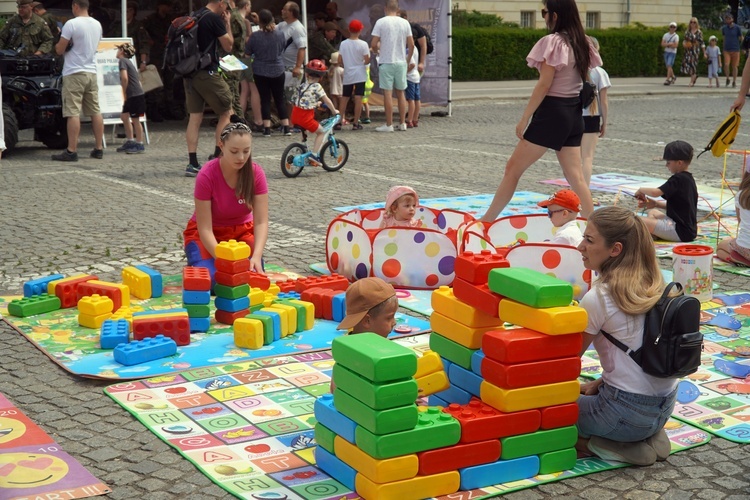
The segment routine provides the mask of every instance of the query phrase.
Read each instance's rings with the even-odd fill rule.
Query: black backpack
[[[190,77],[197,71],[211,65],[211,50],[215,50],[215,42],[211,43],[205,52],[200,52],[198,45],[198,27],[200,19],[210,11],[204,8],[196,12],[192,12],[188,15],[179,17],[173,20],[168,30],[163,67],[171,70],[177,75],[184,77]]]
[[[696,372],[701,363],[703,336],[700,332],[700,302],[696,297],[683,295],[681,283],[672,282],[666,288],[662,296],[652,309],[647,312],[645,317],[642,347],[635,352],[605,331],[600,331],[608,340],[631,357],[647,374],[662,378],[680,378]],[[677,296],[669,297],[670,290],[676,286],[680,292]]]
[[[411,23],[413,37],[416,49],[419,50],[419,46],[417,40],[423,36],[425,37],[426,41],[426,54],[431,54],[434,50],[434,46],[430,36],[427,30],[417,23]]]

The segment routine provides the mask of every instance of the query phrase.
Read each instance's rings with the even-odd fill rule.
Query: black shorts
[[[127,99],[123,104],[122,113],[128,113],[131,118],[136,118],[141,116],[145,114],[146,108],[146,104],[145,95],[141,94],[143,95],[134,96]]]
[[[347,84],[343,85],[343,90],[342,95],[345,97],[352,97],[352,95],[357,96],[363,96],[365,91],[365,82],[361,82],[353,84]]]
[[[584,133],[599,133],[601,128],[601,116],[597,115],[598,116],[583,116],[584,122]]]
[[[559,151],[564,147],[580,147],[584,128],[581,103],[579,96],[567,98],[546,96],[535,112],[530,123],[523,136],[526,140],[534,144]]]

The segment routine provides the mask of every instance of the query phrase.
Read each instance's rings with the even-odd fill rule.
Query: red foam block
[[[456,470],[460,468],[494,462],[500,458],[501,444],[498,439],[463,444],[417,453],[419,461],[419,475],[429,475]]]
[[[580,357],[576,356],[560,359],[522,363],[504,364],[489,358],[485,356],[482,360],[481,371],[486,381],[498,387],[506,389],[520,388],[576,380],[580,374],[581,364]]]
[[[461,423],[461,434],[460,443],[478,442],[510,436],[531,433],[539,429],[541,421],[541,412],[537,409],[527,410],[510,413],[504,413],[484,403],[475,397],[468,404],[462,405],[454,403],[443,409],[443,411],[452,415]]]
[[[510,364],[515,363],[523,363],[575,356],[579,356],[582,345],[582,334],[554,335],[548,335],[524,328],[508,330],[498,330],[486,333],[482,341],[482,349],[486,357],[502,363]]]
[[[503,297],[491,291],[486,283],[481,285],[475,285],[459,278],[455,278],[453,284],[453,291],[456,298],[489,315],[495,317],[499,316],[498,310],[500,301]]]

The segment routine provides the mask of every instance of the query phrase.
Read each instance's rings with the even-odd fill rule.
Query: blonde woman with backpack
[[[634,351],[642,346],[645,316],[661,297],[665,286],[655,254],[652,238],[643,220],[629,210],[619,207],[604,207],[590,214],[579,250],[586,268],[599,274],[599,279],[580,302],[588,315],[588,324],[583,334],[582,355],[592,342],[599,356],[603,371],[602,377],[595,381],[581,385],[578,426],[579,438],[578,449],[591,452],[603,459],[650,466],[657,460],[666,460],[672,448],[663,428],[672,412],[676,398],[678,378],[659,378],[646,374],[636,362],[600,332],[604,331]]]

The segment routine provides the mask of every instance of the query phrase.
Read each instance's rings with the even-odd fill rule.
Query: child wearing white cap
[[[679,42],[679,36],[676,31],[677,29],[677,23],[672,21],[669,25],[669,31],[662,36],[661,45],[664,49],[664,60],[667,71],[667,78],[663,85],[672,85],[676,80],[673,70],[674,61],[676,57],[677,49]]]
[[[421,227],[422,221],[414,218],[419,202],[419,198],[415,190],[408,186],[394,186],[389,189],[386,199],[385,209],[380,226],[381,228],[390,227]]]
[[[713,80],[716,80],[716,87],[720,88],[719,75],[722,67],[721,58],[721,51],[717,44],[717,37],[712,35],[709,39],[709,44],[704,51],[704,55],[708,61],[707,67],[709,83],[708,86],[710,89],[713,85]]]

